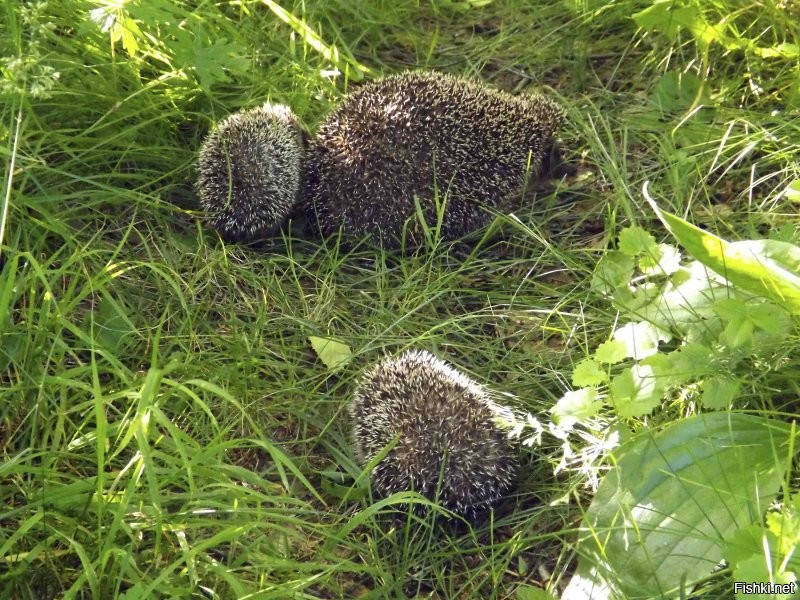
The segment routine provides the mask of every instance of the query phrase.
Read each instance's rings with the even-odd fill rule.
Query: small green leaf
[[[661,76],[654,89],[652,101],[661,112],[666,113],[674,111],[683,111],[689,109],[696,101],[698,94],[702,94],[703,82],[698,76],[690,72],[669,71]],[[701,96],[701,102],[708,99]]]
[[[642,228],[637,226],[632,226],[622,230],[619,235],[619,251],[626,255],[633,257],[643,253],[656,253],[657,245],[655,239],[652,235]]]
[[[670,275],[678,271],[681,266],[681,256],[679,251],[673,246],[666,244],[659,244],[653,253],[647,252],[639,259],[639,269],[646,275]]]
[[[639,360],[658,352],[658,341],[668,341],[672,338],[669,334],[647,322],[640,322],[636,323],[628,323],[617,329],[613,335],[613,339],[625,345],[626,356]]]
[[[634,262],[632,258],[618,251],[609,251],[601,258],[596,267],[591,282],[591,288],[595,291],[605,295],[614,293],[619,288],[627,288],[633,275],[634,267]]]
[[[572,380],[572,384],[577,387],[596,385],[604,383],[608,380],[608,374],[601,364],[595,360],[590,358],[577,363],[573,371]]]
[[[352,353],[350,347],[345,344],[330,338],[323,338],[309,335],[308,339],[320,359],[327,368],[332,371],[337,371],[346,365],[352,359]]]
[[[793,510],[785,508],[781,511],[774,511],[767,514],[766,519],[766,524],[768,529],[779,541],[779,552],[784,556],[794,551],[797,546],[800,545],[800,515]]]
[[[672,364],[668,354],[659,352],[649,356],[639,361],[639,366],[648,366],[652,368],[655,375],[658,378],[660,387],[663,391],[667,386],[672,385],[676,382],[681,383],[682,379],[674,375],[671,370]]]
[[[718,410],[728,408],[733,401],[738,397],[740,390],[740,385],[738,381],[724,376],[719,376],[705,380],[702,385],[702,397],[701,401],[704,407],[714,410]]]
[[[796,578],[793,573],[781,572],[775,572],[769,568],[770,564],[763,554],[753,556],[739,563],[733,574],[735,581],[746,584],[757,582],[771,582],[777,584],[791,584]],[[787,600],[797,597],[793,591],[797,586],[788,586],[787,593],[758,593],[758,586],[752,591],[743,590],[735,593],[736,600]]]
[[[748,312],[747,305],[743,300],[735,297],[729,297],[716,301],[713,305],[714,312],[723,319],[727,321],[732,321],[738,319],[746,318]]]
[[[760,554],[763,546],[763,537],[770,532],[764,530],[759,524],[753,524],[741,528],[731,535],[725,544],[724,553],[725,558],[732,568],[737,568],[738,564],[748,559],[755,554]]]
[[[781,337],[785,337],[790,330],[789,316],[781,307],[769,302],[764,302],[754,303],[748,306],[748,316],[758,328],[771,334]]]
[[[139,48],[138,38],[142,37],[142,33],[135,21],[127,17],[122,23],[119,31],[119,35],[123,45],[124,50],[132,57],[135,56]]]
[[[793,202],[800,203],[800,179],[796,179],[790,183],[784,191],[786,198]]]
[[[767,514],[766,521],[768,525],[766,529],[756,524],[741,528],[726,542],[724,549],[724,555],[733,573],[734,581],[742,583],[764,582],[771,581],[788,583],[796,580],[796,574],[800,566],[800,562],[795,556],[796,542],[785,544],[780,538],[782,533],[791,538],[793,533],[792,526],[786,526],[780,511],[774,511]],[[746,595],[739,593],[735,597],[744,600],[752,598],[776,599],[792,597],[787,595],[764,596],[756,594]]]
[[[610,340],[600,344],[595,352],[594,357],[597,362],[605,364],[616,364],[622,361],[628,356],[627,347],[625,343],[615,340]]]
[[[713,364],[712,352],[711,348],[695,341],[682,346],[668,355],[670,365],[669,370],[672,375],[685,381],[698,377],[702,377],[712,370]]]
[[[582,422],[592,417],[597,414],[603,405],[601,401],[597,400],[597,389],[590,387],[566,392],[562,398],[549,410],[553,416],[553,421],[557,424],[568,428],[577,422]]]
[[[754,325],[753,321],[746,317],[741,317],[735,318],[728,323],[723,332],[720,339],[730,348],[742,348],[754,340]]]
[[[782,58],[795,59],[800,57],[800,47],[798,44],[790,43],[782,43],[772,47],[757,47],[753,49],[755,54],[764,58]]]
[[[229,80],[229,73],[238,74],[245,73],[250,65],[250,60],[247,56],[247,49],[243,46],[234,42],[228,42],[226,38],[215,39],[211,45],[202,45],[198,38],[191,48],[185,48],[177,57],[187,70],[193,70],[196,75],[201,88],[208,91],[216,83]]]
[[[632,418],[646,416],[660,403],[663,390],[664,380],[659,378],[653,368],[649,366],[635,365],[624,370],[611,380],[610,388],[612,402],[615,408],[617,415],[623,418]]]
[[[555,600],[555,597],[551,594],[543,589],[525,585],[524,585],[517,588],[517,600]]]

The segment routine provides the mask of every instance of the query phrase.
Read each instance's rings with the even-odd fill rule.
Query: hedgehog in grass
[[[492,217],[484,208],[504,209],[522,194],[528,175],[538,176],[543,160],[551,155],[554,135],[565,114],[557,103],[538,95],[514,96],[478,83],[435,72],[409,72],[380,79],[351,92],[323,121],[307,155],[306,206],[310,222],[325,236],[338,231],[355,236],[369,236],[385,247],[398,247],[402,241],[406,222],[417,214],[417,202],[421,207],[426,223],[433,226],[437,223],[437,204],[444,207],[441,231],[443,239],[455,239],[488,224]],[[411,226],[404,237],[412,246],[421,243],[420,231]]]
[[[356,454],[363,466],[388,446],[394,444],[372,471],[373,492],[384,497],[400,491],[413,490],[458,514],[469,516],[492,505],[512,486],[516,464],[514,450],[506,431],[497,423],[503,409],[491,401],[485,388],[426,351],[409,351],[396,358],[386,359],[367,371],[358,383],[350,409]]]
[[[250,241],[275,232],[285,224],[296,205],[301,191],[305,133],[289,107],[268,103],[259,107],[240,111],[225,118],[205,140],[199,152],[197,189],[202,207],[211,226],[229,241]]]

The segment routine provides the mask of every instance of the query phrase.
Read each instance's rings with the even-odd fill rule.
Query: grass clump
[[[3,158],[0,242],[0,597],[145,598],[200,596],[226,598],[506,598],[523,596],[522,585],[562,590],[573,572],[578,526],[591,498],[591,475],[600,476],[587,444],[567,461],[561,440],[544,431],[541,446],[522,452],[520,488],[485,521],[441,526],[435,514],[393,513],[409,496],[372,501],[351,447],[346,409],[355,382],[367,365],[410,348],[424,348],[463,367],[472,379],[508,394],[509,403],[547,423],[549,411],[573,386],[571,375],[614,330],[617,311],[589,285],[597,263],[627,226],[638,225],[663,242],[667,237],[641,193],[645,180],[662,207],[731,240],[766,238],[798,244],[796,62],[788,54],[799,32],[778,6],[757,14],[758,26],[748,26],[750,6],[733,6],[732,18],[718,25],[728,3],[683,3],[696,18],[721,29],[716,39],[705,42],[688,21],[665,28],[644,10],[663,10],[663,2],[564,3],[538,7],[522,2],[351,3],[306,1],[213,4],[71,2],[4,5],[0,42],[0,152]],[[212,125],[234,111],[269,101],[287,104],[312,128],[352,84],[412,66],[481,78],[513,93],[547,86],[569,112],[562,141],[580,173],[552,190],[531,190],[535,203],[454,244],[428,235],[425,249],[403,256],[361,244],[344,248],[338,239],[312,240],[293,228],[251,247],[228,245],[202,226],[194,191],[196,151]],[[786,420],[796,399],[797,337],[792,320],[775,355],[781,370],[733,373],[750,409]],[[675,405],[617,422],[622,431],[670,424],[689,409]],[[308,338],[334,339],[349,349],[350,360],[333,369],[321,360]],[[788,472],[783,500],[765,524],[773,536],[780,518],[791,518],[793,473]],[[730,569],[708,580],[697,595],[732,597]]]

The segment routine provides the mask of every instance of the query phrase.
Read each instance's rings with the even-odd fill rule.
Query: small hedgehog
[[[302,180],[301,173],[304,150],[304,133],[294,114],[287,106],[266,103],[262,106],[237,112],[225,118],[205,140],[199,153],[197,189],[201,204],[211,225],[228,241],[250,241],[275,232],[286,222],[297,202]]]
[[[308,152],[306,194],[308,221],[326,235],[342,230],[347,235],[374,237],[383,247],[399,247],[405,222],[416,214],[416,197],[430,226],[437,223],[437,202],[445,205],[441,233],[443,239],[456,239],[491,222],[483,206],[502,209],[509,201],[520,197],[529,173],[538,174],[543,159],[552,151],[553,137],[565,114],[558,104],[541,96],[513,96],[478,83],[439,73],[415,71],[387,77],[366,85],[349,94],[324,120]],[[414,246],[422,242],[419,231],[410,226],[405,238]]]
[[[487,390],[444,362],[424,351],[409,351],[396,358],[386,359],[370,369],[358,383],[350,409],[357,457],[364,466],[389,444],[395,444],[372,471],[372,489],[381,497],[400,491],[413,490],[460,515],[471,515],[497,501],[511,486],[516,466],[514,451],[506,433],[495,421],[502,409],[490,400]]]

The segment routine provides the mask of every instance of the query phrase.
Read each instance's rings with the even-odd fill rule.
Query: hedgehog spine
[[[422,202],[429,225],[436,216],[434,195],[446,202],[442,231],[444,239],[455,239],[490,222],[485,207],[500,208],[524,188],[529,166],[536,173],[565,114],[558,104],[541,96],[514,96],[471,81],[438,73],[413,71],[376,80],[350,93],[320,126],[307,158],[307,209],[310,221],[326,236],[342,229],[347,235],[372,237],[385,247],[399,246],[404,223],[415,214],[415,196]],[[419,243],[419,232],[411,230],[412,243]]]
[[[412,489],[460,514],[468,515],[493,504],[510,488],[515,472],[513,448],[505,430],[496,423],[501,409],[492,402],[486,389],[449,365],[425,351],[409,351],[396,358],[387,359],[370,368],[358,383],[350,409],[356,454],[362,465],[369,463],[389,444],[396,440],[395,444],[375,467],[372,474],[373,489],[381,496]]]
[[[196,188],[208,222],[225,238],[232,241],[250,241],[261,236],[272,234],[284,225],[297,202],[301,189],[301,173],[304,154],[302,127],[290,109],[282,105],[267,103],[261,106],[237,112],[223,119],[204,141],[199,152]]]

